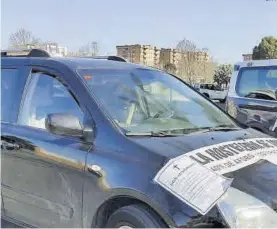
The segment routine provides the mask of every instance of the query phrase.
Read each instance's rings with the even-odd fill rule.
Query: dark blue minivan
[[[26,54],[5,51],[1,52],[1,218],[21,227],[62,228],[181,228],[220,228],[224,227],[247,228],[277,227],[277,139],[241,124],[193,88],[176,77],[159,70],[148,67],[127,63],[122,58],[53,58],[42,50],[32,50]],[[275,104],[275,101],[265,100],[269,103]],[[244,90],[238,85],[238,91]],[[244,80],[243,73],[240,80]]]

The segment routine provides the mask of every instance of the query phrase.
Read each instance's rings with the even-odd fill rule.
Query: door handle
[[[95,165],[95,164],[93,165],[88,165],[87,170],[91,173],[92,173],[97,176],[100,177],[102,176],[102,169],[99,165]]]

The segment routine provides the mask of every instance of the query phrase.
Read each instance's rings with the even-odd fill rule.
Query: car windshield
[[[138,68],[132,68],[130,69],[79,69],[78,73],[85,81],[91,90],[95,97],[118,125],[126,131],[139,133],[157,131],[172,131],[178,129],[189,129],[214,128],[220,126],[235,126],[234,122],[223,112],[187,86],[183,82],[168,74],[157,70]]]
[[[238,78],[238,82],[236,88],[238,93],[242,96],[253,98],[262,99],[273,100],[277,99],[276,95],[277,85],[277,68],[276,66],[274,67],[258,67],[242,68],[239,74]]]

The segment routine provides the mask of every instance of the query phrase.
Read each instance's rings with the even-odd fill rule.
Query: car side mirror
[[[55,113],[57,114],[48,114],[45,120],[45,125],[47,130],[52,133],[55,134],[65,136],[79,137],[83,137],[83,132],[84,134],[83,128],[78,118],[69,114],[59,113]]]

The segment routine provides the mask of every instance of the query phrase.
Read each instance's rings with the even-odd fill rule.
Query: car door
[[[28,70],[26,68],[13,66],[12,65],[6,66],[3,63],[1,70],[1,160],[1,178],[2,176],[1,183],[1,214],[3,217],[5,212],[4,203],[5,197],[2,192],[3,190],[3,177],[5,173],[3,165],[3,154],[5,154],[6,150],[12,146],[4,141],[3,137],[6,132],[5,130],[9,131],[9,130],[13,125],[16,121],[20,102],[23,91],[25,84]]]
[[[215,85],[211,84],[209,84],[209,89],[210,99],[217,99],[218,97],[218,92],[215,87]]]
[[[2,170],[5,171],[2,175],[3,189],[3,196],[5,196],[5,206],[6,216],[36,227],[82,227],[82,196],[84,180],[84,171],[86,158],[87,154],[91,147],[91,143],[77,138],[55,135],[47,131],[45,127],[45,119],[47,114],[54,113],[67,113],[79,118],[81,123],[86,123],[90,120],[90,116],[81,104],[73,95],[75,91],[70,91],[60,75],[56,75],[50,74],[46,71],[32,71],[28,80],[21,105],[17,124],[8,129],[4,127],[3,140],[12,146],[2,153]]]
[[[206,92],[206,85],[205,84],[201,84],[200,87],[200,91],[202,94]]]
[[[221,86],[218,85],[214,85],[215,91],[216,99],[220,100],[224,99],[225,95],[224,97],[224,94],[225,93]]]

